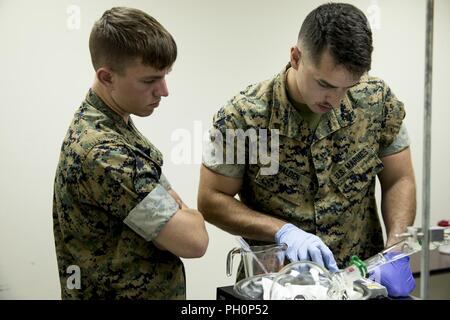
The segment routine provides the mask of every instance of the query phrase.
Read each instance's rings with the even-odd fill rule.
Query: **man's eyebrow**
[[[166,74],[162,75],[154,75],[144,76],[140,78],[143,80],[152,80],[161,79],[163,78],[172,71],[172,68],[170,68],[167,72]]]
[[[160,79],[164,78],[164,76],[156,75],[150,75],[148,76],[144,76],[140,79],[145,80],[151,80]]]
[[[322,79],[318,79],[317,81],[327,86],[327,87],[334,88],[339,88],[335,86]],[[350,86],[344,88],[348,89],[353,87],[357,85],[358,83],[359,85],[359,80],[358,82]]]
[[[317,81],[323,85],[324,85],[331,88],[337,88],[337,87],[332,85],[326,81],[322,79],[318,79]]]

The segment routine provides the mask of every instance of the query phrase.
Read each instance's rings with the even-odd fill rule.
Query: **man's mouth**
[[[158,106],[160,102],[160,100],[159,100],[155,102],[148,105],[148,106],[153,107],[158,107]]]
[[[322,107],[331,109],[332,107],[330,104],[326,103],[321,103],[323,104],[318,104]]]
[[[318,103],[317,105],[321,111],[325,112],[328,111],[332,110],[333,108],[330,104],[326,103]]]

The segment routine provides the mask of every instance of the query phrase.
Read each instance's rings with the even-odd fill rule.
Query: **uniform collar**
[[[323,115],[316,129],[315,133],[314,142],[322,139],[342,128],[346,127],[352,124],[355,120],[355,113],[351,102],[347,94],[342,100],[340,106],[330,111]]]
[[[336,108],[329,112],[323,115],[315,131],[315,134],[305,138],[305,134],[309,129],[308,124],[303,119],[299,113],[289,101],[287,96],[286,81],[287,70],[291,67],[289,62],[275,78],[273,86],[272,110],[269,123],[269,129],[278,129],[280,134],[297,140],[304,140],[308,138],[312,140],[311,142],[320,140],[342,128],[351,125],[355,120],[355,115],[352,104],[347,94],[343,99],[339,108]]]
[[[139,132],[139,131],[135,126],[130,116],[128,119],[128,125],[120,115],[115,112],[96,94],[92,88],[88,91],[86,98],[87,103],[111,120],[117,131],[132,145],[137,148],[136,150],[160,166],[163,164],[163,157],[159,150]]]
[[[279,134],[285,136],[296,139],[301,139],[301,132],[305,130],[309,130],[306,122],[302,118],[298,112],[290,102],[287,96],[286,87],[286,80],[287,70],[291,67],[289,62],[274,79],[273,88],[273,93],[270,118],[269,123],[269,129],[275,129],[279,130]]]
[[[113,120],[114,122],[122,125],[123,126],[127,127],[127,125],[122,117],[114,111],[108,106],[106,104],[95,92],[92,88],[90,88],[87,94],[86,99],[87,102],[96,109],[104,114],[109,118]]]

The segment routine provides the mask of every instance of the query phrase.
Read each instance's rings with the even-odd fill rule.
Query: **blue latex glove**
[[[322,241],[320,238],[310,233],[304,231],[291,224],[285,224],[283,227],[279,229],[275,235],[275,240],[277,244],[286,243],[288,247],[286,255],[291,261],[306,260],[311,260],[325,267],[332,272],[338,272],[338,268],[332,252]]]
[[[373,280],[377,282],[386,287],[389,296],[394,297],[400,297],[407,296],[414,290],[415,286],[415,281],[412,274],[410,267],[409,260],[409,256],[408,256],[383,265],[374,270],[369,276],[369,279]],[[385,256],[388,259],[396,255],[395,253],[386,253]]]

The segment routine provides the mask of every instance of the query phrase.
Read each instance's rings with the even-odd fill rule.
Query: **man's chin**
[[[154,110],[152,108],[151,110],[147,110],[144,112],[136,113],[133,115],[140,117],[147,117],[151,115],[152,115],[152,114]]]

